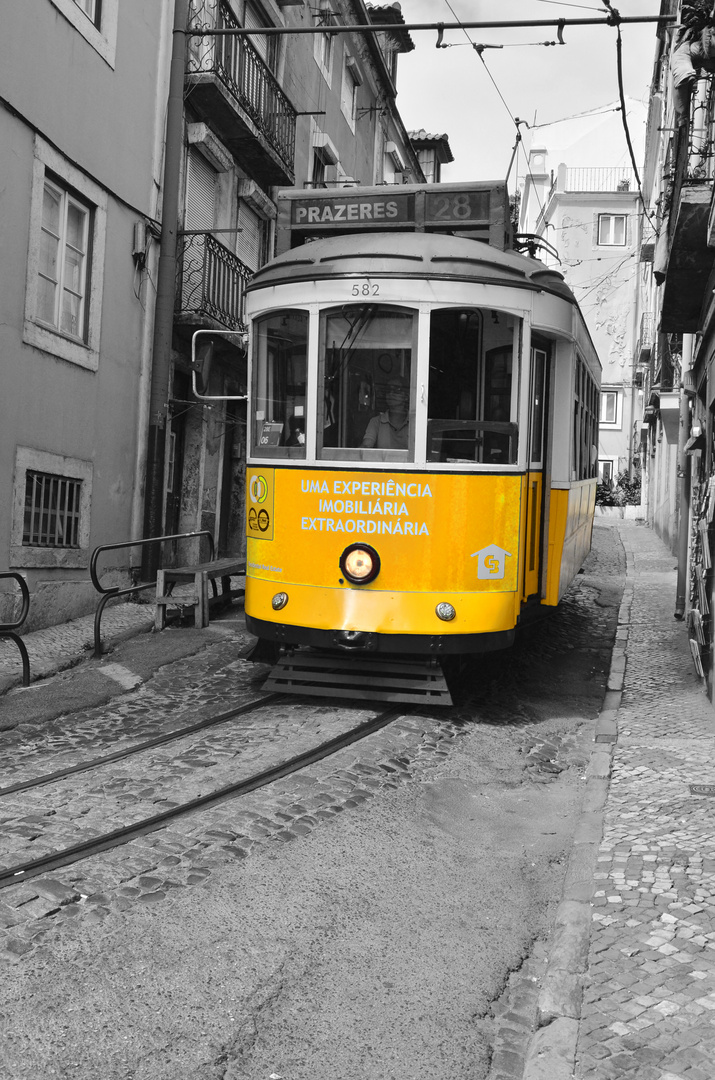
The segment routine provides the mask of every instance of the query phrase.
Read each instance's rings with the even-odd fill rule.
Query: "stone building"
[[[641,332],[635,358],[643,382],[642,445],[648,465],[648,520],[672,549],[678,560],[678,588],[673,600],[674,615],[687,618],[695,669],[706,681],[711,698],[713,681],[713,521],[715,517],[715,240],[713,137],[715,133],[715,97],[712,85],[715,68],[715,20],[710,2],[661,0],[660,14],[667,19],[657,30],[642,192],[647,212],[641,255]]]
[[[4,378],[0,435],[0,568],[22,573],[33,597],[27,629],[58,622],[93,609],[96,599],[87,572],[92,549],[145,536],[145,484],[152,426],[160,432],[163,480],[158,519],[164,535],[209,529],[221,554],[240,554],[244,541],[243,496],[246,366],[242,291],[251,274],[273,254],[277,192],[285,187],[421,182],[425,176],[396,106],[397,57],[414,47],[407,31],[357,32],[359,26],[404,24],[399,3],[373,6],[357,0],[152,0],[41,0],[8,8],[0,48],[0,186],[4,203],[0,226],[0,345]],[[177,232],[175,298],[166,394],[152,414],[153,339],[161,238],[168,228]],[[187,12],[179,175],[167,178],[166,127],[175,11]],[[141,552],[135,549],[110,553],[101,564],[106,583],[139,577]],[[11,619],[19,599],[13,582],[0,582],[0,621]],[[162,196],[169,178],[177,183],[178,200],[169,222],[162,221]],[[232,35],[225,30],[311,28],[316,33]],[[192,335],[197,329],[223,332],[206,343],[192,358]],[[186,558],[188,547],[166,545],[163,559]],[[336,33],[331,27],[355,25],[356,33]],[[208,400],[196,400],[193,380]]]
[[[535,252],[547,264],[560,270],[579,302],[603,366],[599,426],[598,465],[599,479],[613,482],[619,474],[633,475],[641,466],[639,431],[636,427],[639,408],[633,358],[639,329],[637,312],[638,270],[641,236],[640,200],[622,126],[618,101],[561,122],[542,126],[531,132],[531,145],[520,210],[520,231],[537,235],[545,241]],[[627,98],[628,119],[636,147],[642,148],[645,131],[645,107],[639,102]]]

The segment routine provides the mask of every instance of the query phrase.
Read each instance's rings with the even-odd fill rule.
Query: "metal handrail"
[[[143,591],[156,586],[156,580],[122,589],[117,586],[108,589],[101,586],[98,579],[96,571],[98,559],[103,552],[175,540],[206,536],[209,541],[209,561],[214,560],[215,548],[212,532],[206,530],[156,537],[139,540],[99,546],[93,550],[90,561],[90,578],[95,589],[103,595],[98,605],[94,620],[94,656],[98,659],[102,654],[102,648],[100,628],[102,614],[106,605],[110,599]]]
[[[29,657],[26,646],[20,636],[14,632],[22,626],[29,612],[30,604],[30,595],[26,581],[18,572],[0,572],[0,579],[6,579],[11,578],[16,580],[20,586],[23,600],[23,604],[19,618],[14,623],[0,623],[0,639],[7,638],[15,642],[21,654],[23,670],[23,687],[29,686],[30,680],[30,670]]]

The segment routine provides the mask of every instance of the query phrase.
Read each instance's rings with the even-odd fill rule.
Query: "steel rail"
[[[283,699],[284,695],[270,694],[217,715],[143,742],[131,746],[104,756],[96,758],[21,782],[0,789],[0,797],[23,791],[30,790],[61,780],[67,777],[125,759],[134,755],[182,738],[191,734],[228,721],[236,716],[255,710],[279,698]]]
[[[104,552],[139,547],[145,548],[153,544],[182,539],[188,539],[204,536],[209,540],[209,561],[213,561],[215,549],[213,536],[209,529],[191,532],[146,538],[138,540],[101,545],[94,549],[91,556],[89,569],[91,581],[95,589],[102,595],[94,616],[94,658],[102,657],[101,620],[105,606],[113,599],[147,590],[156,586],[156,580],[121,589],[117,586],[105,588],[101,585],[97,572],[97,565],[99,558]]]
[[[325,758],[383,728],[404,711],[394,707],[349,731],[249,778],[223,787],[207,795],[198,797],[164,812],[64,849],[6,869],[0,873],[0,890],[42,874],[74,863],[99,853],[125,844],[138,837],[161,829],[166,823],[198,810],[202,810],[253,791]]]
[[[186,37],[202,37],[305,34],[321,34],[370,33],[377,34],[389,32],[401,33],[413,31],[432,31],[443,32],[449,30],[462,31],[472,29],[491,29],[582,26],[593,25],[614,26],[619,25],[656,23],[664,25],[677,23],[676,17],[671,15],[625,16],[602,18],[568,18],[564,19],[475,21],[385,24],[357,24],[343,25],[325,24],[308,27],[289,26],[285,27],[267,26],[255,28],[242,27],[219,29],[189,27],[183,31]]]
[[[30,683],[30,666],[29,655],[25,644],[19,634],[15,632],[21,628],[29,612],[30,606],[30,595],[27,583],[20,573],[12,571],[0,572],[0,580],[9,579],[14,579],[20,587],[22,598],[22,606],[20,614],[14,622],[0,623],[0,640],[5,639],[13,641],[20,652],[23,672],[23,686],[28,687]]]

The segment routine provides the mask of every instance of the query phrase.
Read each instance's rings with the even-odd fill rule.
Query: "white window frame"
[[[30,226],[26,284],[26,296],[23,341],[41,350],[93,371],[98,369],[107,221],[107,195],[101,188],[68,162],[40,137],[36,135],[30,211]],[[82,339],[65,333],[59,327],[50,325],[38,317],[40,256],[43,222],[43,206],[46,180],[91,211],[86,276],[84,325]]]
[[[314,35],[314,58],[323,77],[329,86],[331,86],[333,61],[335,52],[335,35],[323,32]],[[322,0],[319,5],[320,12],[330,13],[330,3]],[[332,16],[329,16],[328,22],[322,25],[329,25],[334,21]],[[321,25],[320,16],[316,16],[316,25]]]
[[[46,567],[86,568],[89,564],[90,518],[92,492],[93,464],[88,461],[20,446],[16,450],[14,482],[10,556],[10,566],[19,568]],[[78,534],[79,548],[56,548],[23,544],[26,482],[28,470],[65,477],[81,481],[80,500],[80,514]]]
[[[84,342],[89,258],[89,238],[92,210],[65,188],[46,175],[44,191],[54,197],[58,210],[58,222],[56,227],[43,219],[41,229],[43,236],[55,245],[56,256],[52,267],[40,265],[38,269],[39,287],[44,282],[52,291],[51,312],[44,318],[45,312],[36,311],[37,320],[57,331]],[[76,329],[70,329],[65,325],[64,302],[66,296],[74,297],[76,304]],[[69,215],[73,211],[81,218],[80,236],[75,239],[70,237]],[[74,270],[66,264],[68,255],[73,256],[75,261]]]
[[[78,7],[83,11],[94,25],[97,26],[99,22],[98,15],[98,6],[101,5],[101,0],[74,0]]]
[[[626,247],[628,242],[628,214],[603,213],[599,213],[597,219],[597,246],[608,247]],[[612,239],[615,228],[615,223],[618,219],[623,221],[623,241],[618,241]],[[606,226],[605,230],[602,226]],[[604,239],[604,231],[606,235]]]
[[[608,482],[614,484],[618,475],[618,457],[608,457],[598,456],[598,483]],[[604,480],[604,465],[610,466],[610,476]]]
[[[319,151],[319,156],[325,168],[335,166],[337,178],[339,163],[339,151],[328,135],[318,129],[313,121],[311,140],[310,184],[322,183],[325,181],[317,181],[315,173],[316,155],[316,150]]]
[[[115,66],[119,0],[102,0],[99,28],[76,0],[49,0],[113,70]]]
[[[362,83],[362,79],[354,57],[345,52],[343,63],[340,99],[341,110],[350,128],[354,133],[357,114],[357,94],[358,88]]]
[[[599,409],[599,429],[613,430],[620,429],[622,425],[622,390],[617,387],[602,387],[600,392]],[[608,397],[615,397],[615,419],[610,421],[604,418],[606,411],[606,402]]]

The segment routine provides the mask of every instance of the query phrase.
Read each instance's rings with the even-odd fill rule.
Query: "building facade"
[[[644,379],[643,413],[641,419],[642,445],[649,465],[648,520],[677,555],[678,585],[673,601],[675,616],[687,619],[695,669],[713,694],[713,521],[715,513],[715,242],[713,139],[715,132],[715,100],[712,81],[715,68],[715,20],[711,2],[662,0],[660,14],[669,20],[657,30],[642,192],[649,215],[641,253],[641,315],[643,330],[635,358]]]
[[[639,330],[637,305],[641,223],[639,196],[622,129],[618,103],[612,103],[563,124],[542,126],[533,135],[520,209],[520,232],[538,237],[535,255],[562,273],[579,302],[602,363],[598,456],[598,475],[601,482],[614,483],[619,475],[632,477],[641,467],[639,431],[636,427],[639,410],[639,381],[634,368],[634,353]],[[638,144],[643,142],[645,109],[639,102],[627,100],[628,117]],[[524,244],[533,242],[527,237],[521,237]]]
[[[44,0],[39,4],[10,5],[0,45],[0,187],[3,205],[0,223],[0,352],[3,376],[0,433],[0,567],[25,574],[33,598],[27,629],[88,611],[95,599],[87,572],[92,546],[128,538],[141,519],[141,493],[135,485],[142,439],[142,398],[150,364],[151,294],[146,282],[156,266],[146,238],[159,227],[157,216],[162,154],[159,132],[167,94],[168,3],[125,0],[81,0]],[[0,621],[13,619],[18,596],[11,585],[0,597]]]
[[[0,347],[5,380],[0,435],[0,567],[24,574],[33,597],[27,629],[76,617],[97,605],[87,572],[93,548],[142,537],[150,425],[161,430],[163,478],[159,521],[164,535],[209,529],[221,555],[243,551],[246,360],[243,291],[249,276],[273,254],[277,193],[285,187],[421,182],[425,175],[396,108],[397,58],[413,46],[407,32],[336,33],[334,27],[403,23],[399,3],[370,7],[360,0],[308,3],[301,0],[100,0],[40,0],[10,7],[0,48],[0,137],[6,150],[0,162],[4,208],[0,224]],[[162,232],[177,233],[175,296],[166,395],[151,416],[154,323]],[[186,12],[181,149],[174,221],[162,221],[162,193],[168,181],[165,143],[174,18],[179,9]],[[102,564],[104,583],[126,584],[139,576],[140,551],[109,555]],[[0,621],[11,621],[20,601],[11,582],[0,595]],[[226,34],[226,30],[312,28],[311,34]],[[166,545],[164,562],[194,555],[185,545]],[[208,332],[192,353],[194,331]]]

